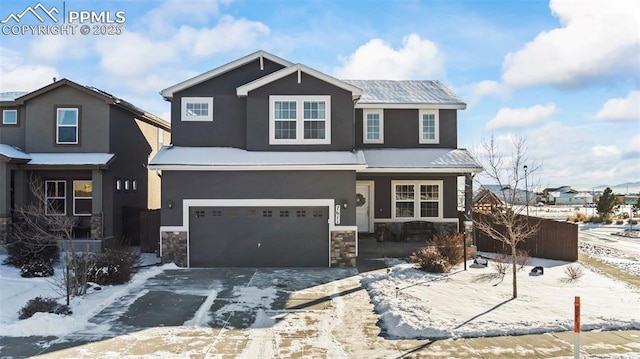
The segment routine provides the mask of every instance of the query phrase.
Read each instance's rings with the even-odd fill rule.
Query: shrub
[[[54,275],[53,266],[59,259],[59,248],[57,242],[52,240],[43,241],[31,240],[20,240],[7,246],[7,257],[4,263],[21,269],[21,275],[24,277],[40,277]]]
[[[613,222],[614,221],[610,218],[607,218],[605,221],[606,224],[612,224]]]
[[[518,249],[516,253],[516,261],[519,270],[523,270],[524,268],[530,264],[530,259],[529,252],[525,250],[519,249]]]
[[[567,280],[571,282],[572,281],[574,281],[578,279],[584,275],[584,271],[582,266],[576,263],[572,263],[574,264],[567,265],[565,268],[565,273],[567,276]]]
[[[35,259],[21,266],[20,271],[21,276],[26,278],[39,277],[49,277],[54,274],[54,270],[51,263],[43,259]]]
[[[604,221],[602,217],[598,216],[593,216],[592,218],[592,222],[595,224],[603,223]]]
[[[499,253],[494,256],[493,261],[493,267],[494,269],[500,277],[504,277],[506,274],[510,264],[509,265],[509,260],[507,256],[503,254]]]
[[[425,247],[413,253],[409,258],[409,262],[416,264],[419,268],[428,272],[437,273],[446,273],[450,271],[451,266],[447,260],[436,248],[432,247]]]
[[[55,299],[51,298],[36,297],[36,298],[29,300],[25,306],[19,311],[19,319],[23,320],[29,318],[38,312],[51,313],[62,315],[67,315],[72,313],[70,309],[67,305],[62,305],[58,303]]]
[[[116,249],[108,249],[103,253],[95,254],[90,262],[92,262],[87,271],[87,275],[88,281],[103,285],[122,284],[128,282],[137,271],[140,265],[140,254],[133,250],[121,248]]]
[[[616,224],[619,225],[620,225],[624,224],[624,220],[620,219],[618,219],[617,221],[616,219]]]
[[[639,223],[638,220],[632,219],[630,220],[630,224],[635,225],[637,225]]]
[[[463,238],[464,238],[462,233],[438,233],[433,236],[432,244],[436,249],[447,261],[451,267],[463,261],[463,255],[464,257]]]

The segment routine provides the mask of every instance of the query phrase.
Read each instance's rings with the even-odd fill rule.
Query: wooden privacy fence
[[[140,251],[144,253],[157,253],[159,247],[160,210],[150,210],[142,208],[123,207],[123,236],[129,240],[129,244],[135,246],[140,246]]]
[[[537,232],[534,236],[519,243],[517,248],[528,252],[530,256],[535,257],[568,261],[578,261],[578,227],[576,224],[535,217],[528,218],[532,226],[538,224],[539,228]],[[486,252],[503,253],[509,249],[507,245],[490,237],[476,228],[475,235],[477,250]],[[490,217],[481,213],[473,213],[474,220],[481,220],[485,221],[490,220]],[[500,226],[496,224],[496,228],[500,230]]]

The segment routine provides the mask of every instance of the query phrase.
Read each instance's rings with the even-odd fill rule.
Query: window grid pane
[[[398,201],[414,200],[414,185],[408,184],[410,185],[396,185],[395,190],[395,199]]]
[[[45,213],[48,215],[62,215],[66,214],[66,181],[45,181],[45,205],[46,203]]]
[[[420,188],[420,199],[423,200],[436,200],[436,202],[439,198],[439,190],[438,185],[421,185]]]
[[[294,101],[276,101],[274,105],[275,109],[274,114],[274,119],[297,119],[297,103]]]
[[[325,139],[326,134],[325,127],[325,121],[310,121],[304,120],[304,139]]]
[[[195,117],[208,116],[209,114],[209,108],[208,103],[187,103],[186,106],[186,116],[189,117]]]
[[[304,101],[303,106],[304,110],[303,119],[326,119],[325,112],[325,101]]]
[[[414,217],[414,203],[412,202],[396,202],[395,207],[395,216],[399,218],[403,218],[407,217],[412,218]]]
[[[3,114],[2,123],[5,124],[17,124],[17,110],[3,110]]]
[[[438,202],[421,202],[420,207],[420,217],[439,217],[439,209]]]
[[[435,138],[435,115],[433,114],[423,114],[422,131],[423,139],[428,140],[434,140]]]
[[[274,125],[275,127],[275,139],[296,139],[296,121],[275,121]]]
[[[369,113],[371,114],[367,114],[367,139],[371,140],[375,140],[380,139],[380,123],[379,114],[375,113]]]

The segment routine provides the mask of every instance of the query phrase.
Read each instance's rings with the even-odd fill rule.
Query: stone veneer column
[[[0,217],[0,244],[6,244],[8,240],[9,231],[11,226],[11,217]]]
[[[356,231],[331,231],[331,266],[348,267],[352,267],[356,266]]]
[[[102,239],[103,237],[103,214],[101,213],[92,213],[91,218],[90,225],[91,223],[91,239]]]
[[[187,267],[187,232],[162,232],[162,257],[161,259],[162,263],[174,263],[178,266],[183,267]]]

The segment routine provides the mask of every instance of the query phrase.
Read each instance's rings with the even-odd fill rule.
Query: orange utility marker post
[[[580,297],[575,295],[574,306],[574,358],[579,359],[580,355]]]

